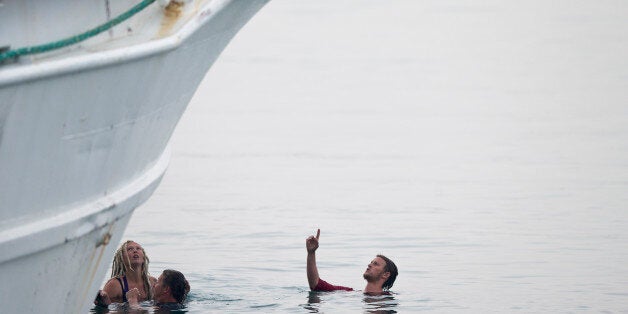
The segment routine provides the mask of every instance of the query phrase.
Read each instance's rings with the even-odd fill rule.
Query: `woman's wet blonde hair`
[[[124,255],[127,250],[127,245],[132,242],[136,241],[128,240],[124,242],[116,252],[113,260],[112,267],[111,278],[121,277],[126,275],[128,269],[134,271],[128,259],[125,261]],[[142,250],[144,257],[144,262],[142,266],[141,275],[144,287],[147,294],[147,300],[153,300],[153,292],[151,288],[148,271],[149,259],[142,246]]]

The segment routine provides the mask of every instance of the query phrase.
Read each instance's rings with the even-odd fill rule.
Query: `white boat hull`
[[[85,44],[81,50],[32,58],[25,62],[0,66],[0,279],[0,303],[6,312],[86,313],[89,308],[134,209],[148,199],[157,186],[168,165],[167,145],[176,125],[205,73],[234,35],[267,1],[256,1],[187,1],[186,6],[196,6],[170,25],[168,32],[164,32],[165,18],[157,22],[159,31],[150,39],[123,46],[124,40],[95,39],[92,46]],[[150,20],[150,13],[144,13],[142,23]]]

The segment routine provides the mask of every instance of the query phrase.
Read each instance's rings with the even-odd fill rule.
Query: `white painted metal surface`
[[[89,308],[114,251],[134,209],[147,199],[157,186],[167,166],[167,143],[180,117],[207,70],[239,29],[264,5],[266,1],[184,1],[182,7],[165,10],[155,3],[130,20],[105,33],[78,45],[46,54],[23,57],[15,63],[0,65],[0,279],[0,303],[5,312],[85,313]],[[14,48],[51,41],[84,31],[126,10],[139,1],[62,1],[48,2],[31,0],[6,2],[0,7],[0,46],[9,44]]]

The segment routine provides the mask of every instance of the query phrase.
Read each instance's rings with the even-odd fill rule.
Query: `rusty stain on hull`
[[[90,265],[87,269],[88,274],[80,277],[87,280],[83,283],[83,292],[81,295],[81,300],[86,300],[95,296],[86,295],[88,291],[87,287],[90,287],[92,283],[96,277],[96,272],[104,254],[104,251],[107,247],[110,241],[112,232],[115,222],[111,222],[106,232],[99,243],[96,245],[95,250],[91,251],[90,258],[88,259]],[[91,302],[91,299],[87,300]]]
[[[172,29],[179,19],[181,17],[184,4],[183,2],[171,1],[164,9],[164,17],[161,24],[161,27],[158,34],[159,37],[164,37],[170,34]]]

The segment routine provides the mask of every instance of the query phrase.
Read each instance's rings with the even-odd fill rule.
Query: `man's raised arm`
[[[314,290],[317,285],[319,281],[319,276],[317,268],[316,261],[315,252],[319,246],[320,229],[318,229],[315,238],[313,235],[308,237],[306,240],[307,258],[307,273],[308,281],[310,289]]]

